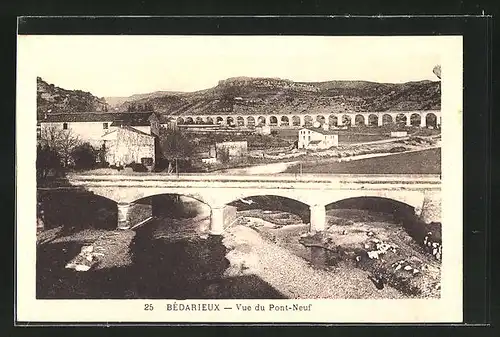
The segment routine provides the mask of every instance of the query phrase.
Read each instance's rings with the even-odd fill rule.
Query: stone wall
[[[248,145],[247,141],[236,141],[232,142],[225,142],[217,143],[216,145],[216,149],[218,150],[223,148],[228,150],[231,157],[242,156],[246,155],[248,151]]]
[[[237,207],[231,206],[225,206],[224,209],[224,228],[226,228],[236,221],[237,217]]]
[[[427,223],[436,222],[441,222],[441,193],[426,193],[424,200],[420,217],[423,221]]]

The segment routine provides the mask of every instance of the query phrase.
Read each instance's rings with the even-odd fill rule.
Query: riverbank
[[[348,271],[357,274],[362,273],[380,280],[387,286],[395,288],[405,296],[419,298],[440,298],[440,275],[441,265],[439,260],[423,247],[428,243],[412,237],[414,228],[405,228],[411,224],[403,225],[389,215],[370,211],[333,209],[327,212],[328,225],[325,232],[313,235],[309,234],[309,225],[291,217],[284,220],[282,212],[268,212],[246,211],[239,214],[244,217],[240,224],[256,231],[271,244],[287,250],[295,256],[303,259],[316,268],[325,269],[332,273],[344,273]],[[432,229],[438,239],[440,229],[433,225],[422,230],[426,231]],[[256,257],[249,256],[251,262]],[[430,242],[430,236],[426,241]]]
[[[368,274],[353,268],[336,268],[335,272],[314,268],[308,262],[285,249],[267,241],[251,228],[241,225],[237,225],[228,229],[224,234],[223,244],[230,250],[226,256],[230,263],[230,267],[226,270],[225,277],[235,277],[247,275],[254,275],[263,280],[287,298],[302,299],[364,299],[368,298],[373,299],[377,298],[394,299],[408,297],[391,287],[386,287],[381,290],[377,290],[368,278]]]

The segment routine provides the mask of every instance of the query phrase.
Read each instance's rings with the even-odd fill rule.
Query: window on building
[[[311,136],[309,134],[308,139],[309,142],[311,140]]]
[[[108,129],[108,123],[103,123],[103,129]]]
[[[63,130],[67,130],[68,128],[68,123],[63,123]]]

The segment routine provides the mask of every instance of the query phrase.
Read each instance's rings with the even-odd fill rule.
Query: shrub
[[[399,146],[401,147],[394,147],[389,150],[390,154],[391,153],[403,152],[407,150],[405,147]]]
[[[146,166],[141,163],[135,163],[135,162],[128,165],[126,166],[133,168],[131,169],[135,172],[147,172],[148,170]]]

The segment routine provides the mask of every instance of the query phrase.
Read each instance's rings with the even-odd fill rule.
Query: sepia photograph
[[[36,197],[36,223],[22,223],[23,232],[33,232],[22,241],[34,254],[30,273],[34,281],[34,301],[51,300],[217,300],[443,300],[444,270],[456,262],[453,289],[460,289],[461,276],[460,241],[443,240],[445,231],[455,230],[460,237],[462,226],[444,222],[445,174],[460,164],[449,149],[460,136],[461,99],[446,108],[443,83],[457,75],[446,71],[448,56],[443,57],[443,37],[221,36],[19,36],[20,55],[17,72],[27,69],[24,82],[28,113],[22,121],[37,127],[24,150],[33,152],[33,186],[28,187]],[[452,173],[447,190],[453,195]]]

